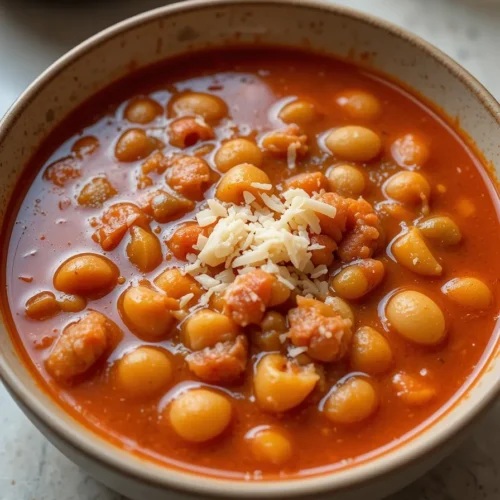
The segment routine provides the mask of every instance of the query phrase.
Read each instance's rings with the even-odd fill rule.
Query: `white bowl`
[[[353,59],[395,77],[441,107],[450,116],[458,118],[461,126],[492,165],[500,165],[500,107],[488,92],[461,67],[435,48],[406,31],[369,16],[319,0],[247,0],[241,1],[211,0],[176,4],[145,13],[107,29],[83,43],[60,59],[38,78],[18,100],[5,116],[0,126],[0,216],[3,220],[12,191],[29,157],[51,130],[72,110],[96,92],[135,68],[140,68],[172,56],[210,45],[261,43],[305,48]],[[497,395],[500,387],[500,363],[497,345],[482,369],[476,373],[465,394],[459,394],[429,423],[407,438],[383,452],[379,450],[369,459],[338,471],[314,477],[284,481],[246,482],[206,477],[164,467],[118,449],[74,420],[47,394],[39,387],[20,357],[3,323],[0,327],[0,373],[9,391],[36,426],[66,455],[108,486],[133,499],[192,498],[198,496],[263,499],[283,497],[328,498],[334,493],[337,500],[370,499],[375,500],[402,487],[432,467],[455,446],[478,416]]]

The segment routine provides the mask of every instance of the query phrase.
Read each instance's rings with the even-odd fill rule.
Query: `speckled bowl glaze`
[[[7,113],[0,125],[0,220],[5,217],[9,198],[27,160],[52,129],[74,108],[100,89],[137,68],[195,49],[231,44],[265,43],[305,48],[360,61],[400,80],[440,106],[449,116],[455,117],[491,165],[500,165],[500,107],[487,91],[462,68],[429,44],[398,28],[368,16],[318,0],[258,0],[248,1],[210,0],[184,3],[165,7],[143,14],[109,28],[85,42],[60,59],[36,80]],[[118,449],[72,419],[37,384],[21,360],[3,324],[0,328],[0,373],[9,391],[36,426],[66,455],[108,486],[134,499],[180,499],[205,497],[250,498],[330,498],[334,492],[336,500],[378,499],[400,488],[422,474],[445,456],[498,393],[500,388],[500,363],[497,346],[464,394],[458,395],[434,422],[386,450],[335,472],[312,477],[276,482],[245,482],[192,475],[188,472],[163,467]]]

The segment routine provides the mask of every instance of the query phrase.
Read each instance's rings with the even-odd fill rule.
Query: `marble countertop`
[[[56,58],[90,35],[111,24],[141,11],[163,5],[166,0],[104,0],[98,1],[0,0],[0,115],[2,115],[23,89]],[[491,91],[496,98],[500,98],[500,68],[498,52],[500,41],[500,2],[487,0],[341,0],[337,3],[372,13],[407,28],[431,42],[461,63]],[[0,383],[0,500],[126,500],[96,482],[62,455],[38,432],[17,407]],[[499,500],[500,493],[500,404],[497,405],[458,450],[425,476],[402,491],[392,496],[390,500]]]

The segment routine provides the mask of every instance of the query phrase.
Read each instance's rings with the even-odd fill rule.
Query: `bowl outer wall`
[[[118,24],[94,36],[65,55],[40,76],[16,102],[0,123],[0,221],[4,219],[12,190],[29,158],[49,132],[76,107],[102,88],[133,70],[190,50],[232,43],[259,43],[301,47],[363,62],[386,74],[395,76],[430,100],[438,103],[449,116],[455,117],[492,165],[500,165],[500,107],[482,86],[462,68],[435,48],[403,30],[371,16],[315,0],[268,0],[241,1],[218,0],[187,2],[156,9]],[[500,364],[495,353],[471,390],[441,419],[401,447],[376,459],[330,474],[296,480],[271,482],[242,482],[198,476],[164,467],[122,452],[76,422],[40,388],[18,356],[3,323],[0,327],[0,373],[10,391],[31,417],[58,446],[105,482],[110,473],[125,477],[142,488],[151,488],[151,493],[171,489],[221,497],[286,497],[310,495],[327,491],[339,491],[337,498],[358,498],[360,494],[374,496],[391,491],[425,471],[438,456],[436,449],[450,447],[458,434],[498,393],[500,386]]]

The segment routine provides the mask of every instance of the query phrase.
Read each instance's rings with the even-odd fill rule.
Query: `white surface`
[[[0,115],[4,113],[20,92],[42,71],[59,56],[87,37],[112,23],[139,12],[166,3],[158,0],[86,1],[68,0],[64,2],[13,0],[0,0]],[[341,0],[336,3],[367,11],[407,28],[433,43],[461,63],[492,92],[496,98],[500,98],[500,60],[498,52],[500,45],[500,3],[452,0]],[[30,423],[0,385],[0,500],[123,500],[121,496],[111,492],[90,478],[58,452]],[[391,500],[498,500],[500,496],[500,428],[500,408],[498,404],[469,439],[450,457],[423,478],[391,498]]]

